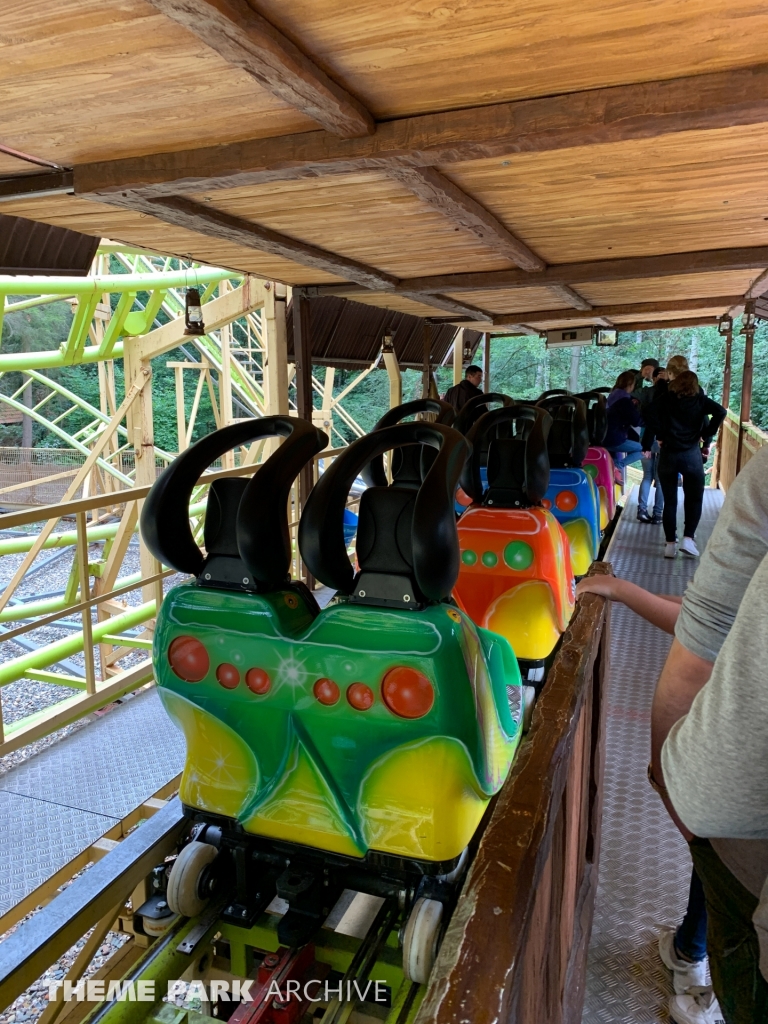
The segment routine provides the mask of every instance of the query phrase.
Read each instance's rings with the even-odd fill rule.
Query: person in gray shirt
[[[760,664],[768,665],[768,448],[764,448],[750,461],[731,487],[697,573],[684,596],[675,631],[676,637],[655,693],[652,716],[652,753],[649,776],[690,845],[695,865],[704,886],[709,919],[708,948],[714,986],[728,1024],[768,1019],[768,986],[759,971],[759,946],[751,918],[757,907],[759,892],[768,871],[768,826],[768,686],[762,683]],[[702,1020],[708,1020],[702,998]]]

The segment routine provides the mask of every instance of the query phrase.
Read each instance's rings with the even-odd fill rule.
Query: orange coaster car
[[[474,500],[458,522],[461,562],[459,576],[453,592],[454,599],[475,623],[508,638],[529,681],[543,679],[545,659],[551,654],[570,618],[574,605],[574,585],[568,539],[553,514],[540,506],[548,485],[549,469],[546,441],[552,420],[545,411],[529,406],[516,405],[486,413],[466,435],[473,446],[473,454],[462,477],[462,487]],[[487,488],[483,485],[481,473],[482,442],[501,425],[514,427],[513,436],[492,439],[487,450]]]

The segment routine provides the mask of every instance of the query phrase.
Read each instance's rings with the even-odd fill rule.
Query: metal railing
[[[141,549],[139,572],[125,563],[138,529],[139,509],[150,488],[146,485],[104,495],[93,495],[0,515],[0,556],[25,556],[0,595],[0,640],[22,640],[23,653],[0,662],[0,757],[33,742],[89,714],[123,694],[154,681],[150,651],[156,613],[162,601],[165,581],[180,575],[160,565],[145,549]],[[2,687],[23,679],[52,684],[74,691],[44,710],[12,722],[3,721]],[[250,451],[238,449],[235,468],[210,471],[202,477],[192,496],[188,513],[195,538],[202,541],[208,487],[217,478],[254,473],[267,452],[263,441]],[[63,555],[71,548],[73,555],[66,584],[54,594],[23,594],[31,576],[46,564],[36,560],[41,553],[49,560]],[[300,508],[297,485],[291,491],[288,512],[293,552],[292,577],[301,578],[303,571],[296,541]],[[315,478],[343,449],[327,450],[314,458],[313,473]],[[55,628],[66,634],[52,641],[39,642],[34,631]],[[96,544],[103,546],[97,554],[90,549]],[[359,499],[352,497],[348,506],[353,507]]]

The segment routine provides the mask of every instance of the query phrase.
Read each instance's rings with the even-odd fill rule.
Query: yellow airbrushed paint
[[[364,824],[366,842],[372,848],[419,859],[448,860],[461,853],[480,821],[489,799],[478,790],[468,753],[461,743],[449,737],[437,737],[389,752],[371,767],[361,787],[360,816]]]
[[[365,852],[356,841],[331,790],[301,744],[296,744],[291,761],[276,789],[244,823],[245,831],[265,836],[316,847],[345,855],[361,857]]]
[[[600,509],[600,528],[603,532],[607,527],[610,520],[608,506],[608,495],[605,486],[599,486],[598,489]]]
[[[568,537],[570,544],[571,562],[574,574],[579,577],[586,574],[593,560],[592,535],[588,522],[584,519],[575,519],[562,525]]]
[[[542,580],[529,580],[503,594],[490,605],[482,625],[486,628],[503,636],[515,636],[515,652],[518,658],[529,660],[541,660],[548,656],[559,639],[558,616],[551,587]]]
[[[160,693],[167,712],[185,735],[187,746],[187,758],[180,788],[180,798],[185,805],[236,818],[256,793],[259,777],[258,765],[251,750],[231,728],[199,707],[175,693],[162,689]]]

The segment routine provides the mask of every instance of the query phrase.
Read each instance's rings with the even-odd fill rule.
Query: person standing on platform
[[[638,496],[637,518],[639,522],[661,525],[664,503],[663,493],[660,479],[658,475],[658,465],[660,450],[658,442],[654,440],[649,457],[644,456],[642,461],[643,471],[643,479],[640,485]],[[667,380],[666,370],[657,365],[653,370],[653,387],[643,387],[638,396],[643,417],[653,399],[657,387]],[[649,515],[648,506],[652,484],[655,488],[653,512]],[[652,360],[644,362],[658,362]]]
[[[467,367],[464,378],[460,383],[449,388],[444,395],[444,400],[453,406],[457,414],[469,400],[483,394],[480,387],[483,377],[483,371],[481,367],[473,364]],[[481,406],[478,417],[486,410]]]
[[[728,1024],[768,1020],[768,985],[759,969],[761,951],[751,915],[765,913],[765,901],[757,905],[768,868],[768,834],[766,830],[768,744],[764,744],[767,690],[763,670],[768,659],[765,596],[768,580],[768,446],[754,456],[732,483],[696,574],[684,594],[671,649],[653,696],[649,778],[689,843],[706,902],[708,953],[714,988]],[[669,1011],[677,1024],[713,1024],[719,1018],[718,1002],[698,987],[672,998]]]
[[[607,413],[607,430],[603,445],[613,456],[616,467],[622,470],[622,479],[625,479],[624,467],[629,463],[641,460],[642,446],[637,438],[630,437],[630,433],[637,435],[635,429],[640,427],[641,421],[639,404],[631,398],[635,387],[636,375],[634,370],[627,370],[620,374],[606,401]]]
[[[680,551],[691,557],[700,556],[695,541],[695,532],[701,517],[704,488],[704,465],[709,455],[709,447],[727,413],[723,407],[706,396],[700,387],[696,374],[690,371],[685,357],[675,356],[667,363],[668,385],[658,384],[658,391],[646,410],[646,424],[642,440],[642,450],[650,455],[655,441],[660,445],[658,471],[664,498],[663,521],[666,541],[664,557],[673,559],[677,553],[677,492],[678,474],[682,475],[683,483],[685,522]]]

